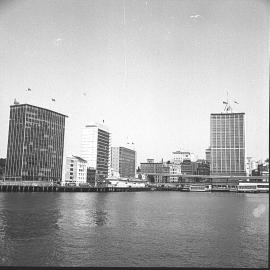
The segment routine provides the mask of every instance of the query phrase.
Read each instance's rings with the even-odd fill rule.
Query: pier
[[[145,188],[139,187],[128,188],[116,187],[89,187],[67,186],[44,186],[46,185],[40,186],[29,185],[11,184],[5,184],[1,183],[0,186],[0,192],[129,192],[150,191],[150,187],[143,187]]]

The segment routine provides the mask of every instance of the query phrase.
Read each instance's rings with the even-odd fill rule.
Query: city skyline
[[[0,69],[0,94],[1,132],[0,157],[6,157],[7,150],[9,109],[15,98],[20,102],[43,107],[69,116],[66,122],[65,156],[80,154],[80,138],[82,128],[91,122],[104,122],[109,127],[112,138],[112,146],[127,146],[127,140],[134,142],[138,164],[149,158],[170,160],[174,151],[185,150],[196,154],[201,158],[205,158],[205,150],[210,146],[210,113],[222,113],[227,90],[239,104],[234,106],[234,112],[244,112],[246,116],[246,155],[263,160],[268,157],[269,109],[268,16],[269,5],[267,1],[90,1],[11,1],[3,1],[0,5],[1,62]]]

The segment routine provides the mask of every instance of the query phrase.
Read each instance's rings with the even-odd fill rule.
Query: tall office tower
[[[136,152],[133,150],[123,147],[112,147],[111,150],[111,166],[113,170],[119,173],[120,177],[135,177],[136,156]]]
[[[50,110],[27,104],[10,105],[9,133],[8,138],[7,158],[5,172],[5,179],[12,181],[51,181],[56,182],[61,181],[62,176],[63,158],[64,143],[65,123],[65,119],[67,116]]]
[[[210,169],[211,175],[236,175],[234,176],[242,175],[246,175],[245,166],[245,130],[244,113],[238,113],[226,112],[224,113],[215,113],[211,114],[210,121],[210,137],[211,159],[211,165]]]
[[[109,168],[110,164],[110,134],[108,129],[105,125],[97,124],[86,125],[83,130],[82,134],[81,149],[81,157],[87,161],[88,172],[87,173],[87,181],[91,184],[95,184],[98,182],[103,180],[108,177]]]

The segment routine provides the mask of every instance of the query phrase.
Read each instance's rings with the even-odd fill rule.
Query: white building
[[[108,177],[110,164],[110,135],[109,131],[107,127],[101,124],[96,123],[94,124],[86,125],[82,131],[81,148],[81,157],[87,161],[87,167],[90,167],[95,170],[95,174],[94,179],[88,180],[89,183],[93,184],[100,180],[103,180]]]
[[[65,184],[70,184],[78,186],[81,184],[85,184],[86,183],[87,171],[87,161],[77,156],[73,156],[71,157],[67,157],[66,160]]]
[[[179,179],[179,174],[181,174],[181,166],[180,164],[176,164],[170,163],[169,165],[168,163],[169,169],[169,174],[172,175],[178,175],[178,176],[170,176],[170,182],[178,182],[178,177]]]
[[[258,168],[258,162],[256,162],[254,158],[250,157],[246,157],[246,172],[247,176],[250,176],[252,174],[252,170],[254,170]]]
[[[181,150],[173,152],[173,157],[172,162],[175,164],[181,164],[184,160],[188,160],[195,161],[195,159],[194,154],[187,151],[179,151]]]

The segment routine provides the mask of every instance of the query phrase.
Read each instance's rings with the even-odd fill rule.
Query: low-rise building
[[[162,162],[154,162],[154,161],[152,158],[150,162],[142,163],[140,163],[141,173],[146,175],[148,181],[152,183],[161,183],[168,182],[170,177],[162,174],[169,174],[170,168],[170,167],[166,165]]]
[[[196,175],[210,175],[210,164],[208,163],[209,162],[203,159],[200,159],[196,161],[197,166]]]
[[[73,156],[71,157],[67,157],[66,160],[66,167],[65,180],[66,184],[70,184],[78,186],[81,184],[85,184],[87,179],[87,161],[77,156]]]
[[[178,182],[179,176],[180,173],[181,175],[181,165],[179,164],[170,163],[166,165],[169,167],[169,174],[171,175],[169,179],[169,182]],[[172,175],[175,175],[176,176],[174,176]]]
[[[192,158],[192,156],[190,152],[184,151],[179,151],[181,150],[173,152],[173,158],[172,163],[176,164],[180,164],[185,160],[191,160]]]

